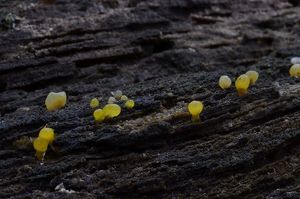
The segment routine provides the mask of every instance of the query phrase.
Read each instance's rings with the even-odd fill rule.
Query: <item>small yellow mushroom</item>
[[[47,151],[48,145],[49,144],[48,140],[47,140],[39,137],[35,139],[33,143],[33,146],[36,151],[36,155],[39,160],[42,160],[46,151]]]
[[[244,75],[240,75],[235,82],[235,86],[239,95],[240,96],[246,95],[245,94],[249,91],[248,90],[250,83],[250,79],[247,75],[243,74]]]
[[[95,110],[93,114],[95,121],[101,122],[104,121],[105,117],[106,117],[105,113],[102,109],[99,109]]]
[[[113,97],[109,97],[108,102],[108,104],[113,104],[118,101]]]
[[[300,78],[300,64],[295,64],[291,66],[289,72],[290,76],[293,77]]]
[[[120,100],[120,99],[122,95],[122,91],[120,90],[116,90],[118,91],[112,92],[113,97],[119,100]]]
[[[250,85],[254,85],[257,80],[259,76],[259,73],[255,71],[251,70],[246,73],[245,74],[249,77],[250,81]]]
[[[50,92],[47,97],[45,101],[46,108],[50,111],[53,111],[64,107],[66,104],[67,97],[65,92],[60,92],[56,93],[54,92]]]
[[[104,106],[103,110],[105,114],[106,117],[109,118],[113,118],[118,116],[121,112],[121,107],[119,105],[115,104],[108,104]]]
[[[55,134],[53,129],[51,128],[44,127],[44,128],[40,130],[39,134],[39,138],[41,138],[48,141],[50,145],[51,144],[52,144],[55,138]]]
[[[135,105],[135,102],[133,100],[129,100],[125,103],[125,107],[128,109],[132,109]]]
[[[219,79],[219,85],[222,89],[226,89],[230,87],[232,82],[230,78],[228,76],[224,75],[222,75]]]
[[[129,98],[125,95],[122,95],[120,99],[121,101],[126,102],[128,99]]]
[[[98,99],[97,98],[93,98],[90,102],[90,107],[93,108],[93,109],[98,107],[99,105],[100,104]]]
[[[188,106],[188,110],[192,116],[192,120],[193,122],[198,121],[200,121],[200,116],[199,116],[200,114],[203,110],[203,103],[199,101],[193,101],[189,103]]]

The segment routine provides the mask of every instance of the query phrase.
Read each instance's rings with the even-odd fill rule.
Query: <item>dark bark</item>
[[[291,56],[300,56],[300,4],[294,0],[257,0],[253,1],[225,0],[88,0],[23,1],[0,1],[0,105],[0,198],[199,198],[300,198],[300,192],[300,91],[299,80],[290,78],[288,74]],[[103,106],[111,92],[118,89],[136,101],[136,109],[123,111],[119,118],[100,124],[95,124],[88,101],[94,97],[102,97]],[[34,156],[32,144],[21,146],[15,143],[23,136],[36,137],[40,128],[47,125],[55,129],[57,136],[52,149],[48,150],[43,166]],[[260,78],[245,97],[239,97],[233,88],[223,92],[217,85],[219,76],[225,74],[234,78],[250,69],[254,69],[260,72]],[[49,91],[63,91],[68,93],[68,103],[64,109],[49,113],[45,108],[44,101]],[[192,123],[186,109],[187,103],[194,99],[201,100],[205,106],[200,125]],[[55,187],[62,183],[69,190],[75,190],[73,194],[56,191]]]

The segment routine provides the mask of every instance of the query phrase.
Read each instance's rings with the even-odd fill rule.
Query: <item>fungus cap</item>
[[[250,79],[247,75],[243,74],[244,75],[241,75],[236,79],[235,84],[237,90],[239,95],[241,96],[247,93],[250,83]]]
[[[118,91],[112,92],[113,97],[119,100],[120,99],[122,95],[122,91],[120,90],[116,90]]]
[[[102,109],[98,109],[96,110],[95,110],[93,114],[95,121],[97,121],[102,122],[105,118],[105,113]]]
[[[93,98],[90,102],[90,107],[93,108],[97,108],[99,105],[100,104],[98,99],[97,98]]]
[[[254,85],[257,80],[259,76],[259,73],[256,71],[251,70],[249,71],[245,74],[249,77],[250,81],[250,85]]]
[[[45,101],[46,109],[47,107],[48,111],[53,111],[64,107],[66,104],[67,97],[65,92],[50,92],[47,97]]]
[[[230,87],[232,83],[231,79],[226,75],[222,75],[219,79],[219,85],[222,89],[226,89]]]
[[[191,115],[199,115],[203,110],[203,103],[199,101],[193,101],[188,104],[188,109]]]
[[[108,104],[104,106],[103,110],[105,114],[106,117],[110,118],[117,117],[119,114],[120,116],[121,111],[121,107],[119,105],[115,104]]]
[[[133,100],[129,100],[125,103],[125,107],[128,109],[130,109],[134,107],[135,106],[135,102]]]
[[[108,102],[108,104],[114,104],[117,100],[113,97],[109,97]]]
[[[47,140],[39,137],[35,139],[33,143],[34,149],[38,152],[45,153],[47,151],[48,145],[49,144],[48,140]]]
[[[53,142],[55,138],[55,134],[53,129],[51,128],[44,127],[44,128],[40,130],[39,134],[39,138],[41,138],[47,140],[50,144],[53,143]]]
[[[129,98],[125,95],[122,95],[120,99],[122,101],[127,101],[128,99]]]
[[[295,64],[291,66],[289,72],[289,73],[291,77],[295,77],[300,78],[300,64]]]

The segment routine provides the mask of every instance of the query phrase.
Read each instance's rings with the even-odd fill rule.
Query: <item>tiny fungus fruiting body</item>
[[[293,77],[300,78],[300,64],[295,64],[291,66],[289,72],[290,76]]]
[[[126,102],[124,106],[128,109],[131,109],[135,106],[135,102],[133,100],[129,100],[127,101]]]
[[[126,102],[128,99],[129,98],[125,95],[122,95],[120,99],[121,101]]]
[[[257,80],[258,80],[259,74],[258,72],[251,70],[246,73],[245,74],[249,77],[250,81],[250,85],[254,85]]]
[[[230,87],[232,83],[231,79],[226,75],[222,75],[219,79],[219,85],[222,89],[226,89]]]
[[[55,134],[53,129],[51,128],[44,127],[44,128],[40,130],[39,134],[39,138],[46,140],[50,143],[48,144],[52,144],[55,138]]]
[[[57,92],[59,93],[54,92],[50,92],[47,97],[45,101],[46,109],[47,107],[48,111],[53,111],[64,107],[66,104],[67,97],[65,92]]]
[[[39,160],[42,160],[46,151],[47,151],[48,145],[49,144],[48,140],[47,140],[39,137],[35,139],[33,143],[34,148],[36,151],[36,155]]]
[[[95,108],[99,107],[99,103],[100,104],[98,99],[97,98],[93,98],[90,102],[90,107],[94,109]]]
[[[118,101],[113,97],[109,97],[108,102],[108,104],[113,104]]]
[[[188,110],[192,116],[192,121],[199,121],[200,119],[200,114],[203,110],[203,103],[199,101],[193,101],[189,103],[188,106]]]
[[[291,63],[294,64],[300,64],[300,57],[295,57],[291,58]]]
[[[120,90],[116,90],[118,91],[112,92],[113,97],[119,100],[120,100],[120,99],[122,95],[122,91]]]
[[[239,95],[240,96],[241,96],[245,95],[248,91],[248,90],[250,83],[250,79],[247,75],[243,74],[244,75],[241,75],[237,78],[235,82],[235,86]]]
[[[104,121],[105,117],[106,117],[105,113],[102,109],[99,109],[95,110],[93,114],[95,121],[101,122]]]
[[[104,106],[103,110],[105,114],[106,117],[109,118],[113,118],[118,116],[119,114],[120,116],[121,111],[121,107],[119,105],[115,104],[108,104]]]

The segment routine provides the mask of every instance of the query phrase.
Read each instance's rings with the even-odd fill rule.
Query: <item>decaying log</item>
[[[290,78],[288,74],[291,56],[300,56],[300,3],[296,0],[254,0],[250,1],[228,0],[85,0],[27,1],[0,1],[0,184],[0,198],[243,198],[300,198],[300,80]],[[102,97],[101,105],[105,104],[111,92],[119,89],[137,102],[134,110],[123,110],[119,118],[99,124],[95,124],[89,102],[93,97]],[[259,79],[246,96],[239,97],[234,88],[224,91],[217,87],[218,77],[225,74],[233,78],[253,68],[261,73]],[[23,137],[36,137],[40,129],[47,124],[55,129],[57,136],[52,148],[48,150],[43,165],[35,158],[32,145],[15,144]],[[65,108],[51,113],[45,109],[44,101],[49,91],[63,91],[68,93],[68,103]],[[200,123],[192,123],[186,109],[187,103],[194,99],[201,100],[205,104]]]

